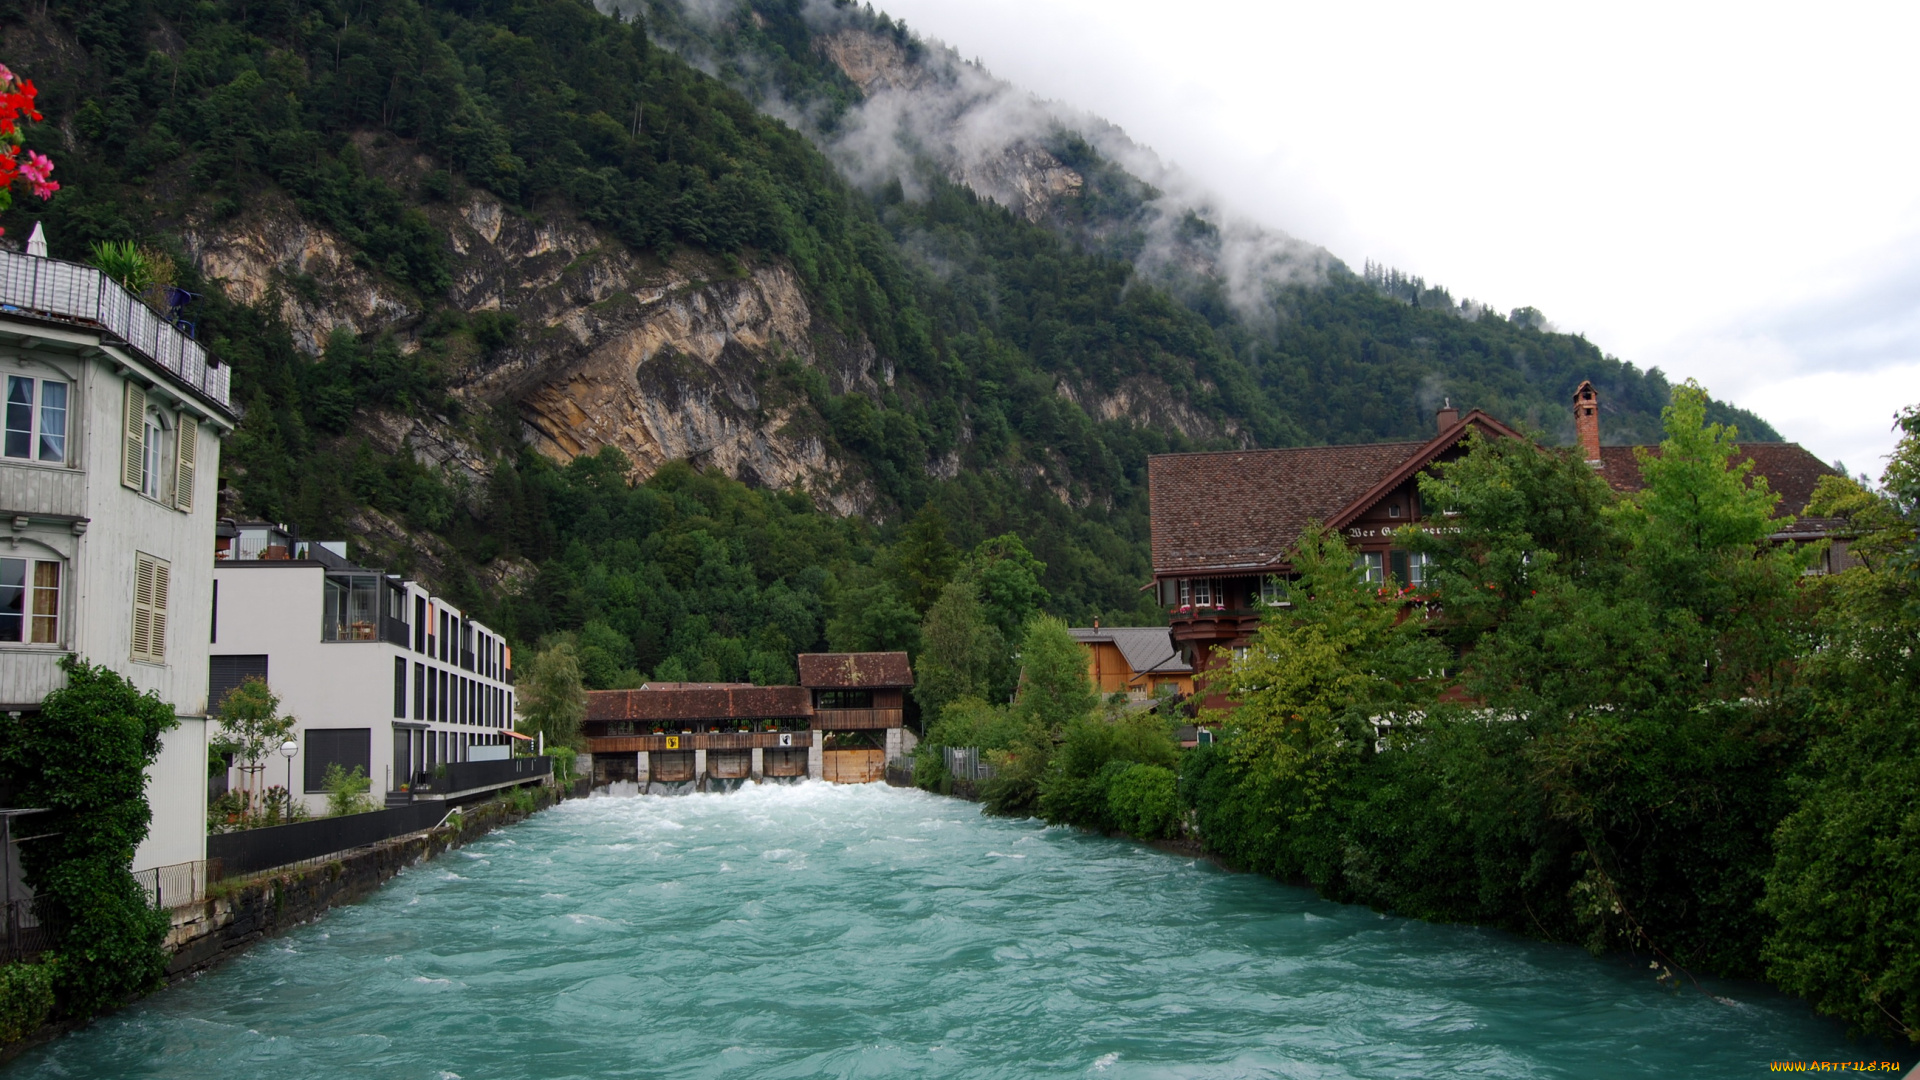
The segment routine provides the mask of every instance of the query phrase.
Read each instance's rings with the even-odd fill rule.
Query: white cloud
[[[877,5],[1035,93],[1105,117],[1256,219],[1328,248],[1351,264],[1383,260],[1503,310],[1529,303],[1620,357],[1700,379],[1719,394],[1761,411],[1788,437],[1858,469],[1894,445],[1886,421],[1895,405],[1920,398],[1908,373],[1919,361],[1920,141],[1911,132],[1911,42],[1920,37],[1920,5],[1616,4],[1582,9],[1513,3],[1354,5],[1197,0],[1173,7],[1144,0],[890,0]]]

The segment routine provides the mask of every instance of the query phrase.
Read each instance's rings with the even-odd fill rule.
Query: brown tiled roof
[[[1152,563],[1155,574],[1197,570],[1256,569],[1281,562],[1309,523],[1316,520],[1333,528],[1358,515],[1476,427],[1488,434],[1514,437],[1518,434],[1476,409],[1427,441],[1263,450],[1156,455],[1149,458]]]
[[[1265,566],[1284,556],[1311,520],[1328,521],[1419,450],[1423,444],[1408,442],[1360,445],[1159,455],[1149,457],[1152,564],[1155,572]]]
[[[801,686],[756,687],[749,684],[722,684],[664,683],[633,690],[588,691],[587,721],[627,720],[728,720],[812,716],[809,692]]]
[[[1766,477],[1770,489],[1781,496],[1775,515],[1803,515],[1819,477],[1840,474],[1796,443],[1740,443],[1737,448],[1754,464],[1753,474]],[[1602,475],[1615,490],[1625,492],[1639,491],[1644,485],[1634,446],[1607,446],[1601,448]],[[1657,445],[1644,448],[1657,457],[1661,449]]]
[[[907,652],[868,652],[855,653],[800,654],[798,658],[799,680],[802,686],[810,688],[846,688],[907,687],[915,684]]]

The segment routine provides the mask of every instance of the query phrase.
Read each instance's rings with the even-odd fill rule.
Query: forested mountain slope
[[[1611,404],[1607,430],[1623,439],[1651,438],[1668,386],[1577,339],[1446,303],[1408,301],[1297,241],[1261,239],[1261,273],[1226,273],[1241,227],[1191,209],[1171,217],[1156,190],[1068,131],[1017,149],[1068,192],[1038,212],[993,201],[1028,174],[991,165],[950,174],[934,156],[888,155],[896,170],[853,174],[833,138],[877,92],[846,74],[865,47],[928,51],[881,17],[844,8],[811,26],[796,3],[743,7],[698,32],[665,8],[634,22],[573,0],[478,0],[424,6],[409,0],[49,0],[0,12],[0,57],[38,82],[47,119],[29,138],[57,158],[64,190],[50,203],[21,199],[1,220],[12,243],[43,218],[56,256],[83,259],[95,241],[137,240],[194,292],[199,333],[232,366],[246,418],[222,459],[232,512],[296,522],[311,536],[349,534],[371,560],[413,569],[483,610],[522,643],[556,630],[581,631],[598,685],[678,670],[700,677],[782,679],[794,648],[912,644],[917,616],[961,549],[1016,531],[1044,564],[1052,608],[1072,618],[1147,619],[1144,457],[1158,450],[1399,438],[1427,430],[1440,396],[1559,434],[1572,386],[1591,377]],[[752,102],[734,60],[710,78],[659,41],[751,54],[785,94]]]

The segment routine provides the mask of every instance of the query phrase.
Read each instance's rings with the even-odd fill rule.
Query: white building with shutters
[[[4,391],[4,432],[0,434],[0,520],[8,528],[0,548],[0,712],[24,716],[65,681],[58,660],[69,653],[111,668],[173,706],[181,725],[167,734],[147,787],[154,822],[136,857],[135,870],[201,860],[205,853],[208,672],[217,478],[221,440],[235,425],[228,372],[181,330],[94,268],[0,250],[0,391]]]
[[[262,678],[280,699],[281,714],[295,717],[293,758],[274,755],[251,780],[232,771],[229,785],[285,786],[317,816],[326,810],[324,779],[329,765],[364,769],[374,801],[403,802],[443,764],[508,757],[515,708],[512,651],[500,635],[415,581],[349,562],[346,543],[304,542],[277,524],[241,522],[212,559],[215,581],[209,685],[215,710],[228,692],[249,677]]]

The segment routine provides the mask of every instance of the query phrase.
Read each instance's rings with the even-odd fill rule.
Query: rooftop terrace
[[[232,416],[230,369],[217,361],[196,341],[99,269],[66,261],[0,250],[0,314],[77,325],[106,333],[113,343],[123,344],[173,380]]]

